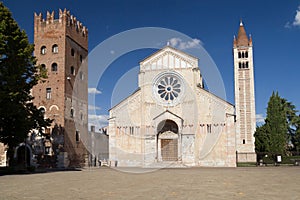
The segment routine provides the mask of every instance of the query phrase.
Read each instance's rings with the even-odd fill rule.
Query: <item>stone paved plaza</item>
[[[0,199],[8,200],[13,199],[64,199],[62,200],[91,199],[290,199],[300,199],[300,167],[254,167],[252,168],[206,168],[172,169],[163,169],[145,173],[125,173],[123,167],[122,172],[115,169],[105,168],[100,168],[86,169],[79,171],[52,172],[20,175],[10,175],[0,176]],[[141,172],[137,168],[134,172]]]

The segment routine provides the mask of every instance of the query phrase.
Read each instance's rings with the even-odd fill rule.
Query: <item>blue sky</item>
[[[118,33],[135,28],[146,27],[160,27],[175,30],[185,34],[196,41],[200,40],[203,46],[215,62],[222,76],[226,90],[227,100],[234,104],[233,61],[232,52],[232,45],[233,35],[237,34],[240,19],[243,20],[247,33],[252,35],[254,48],[254,57],[256,97],[256,111],[261,117],[265,116],[268,99],[273,91],[278,91],[281,96],[292,102],[300,109],[299,75],[300,71],[300,0],[276,1],[270,0],[258,1],[260,0],[244,1],[231,0],[225,1],[221,0],[199,1],[156,1],[131,0],[123,1],[119,0],[101,1],[59,0],[43,1],[33,0],[19,1],[5,0],[4,4],[10,9],[21,28],[25,30],[28,35],[30,42],[33,42],[33,12],[42,12],[45,17],[47,11],[56,11],[66,8],[89,29],[89,48],[90,52],[102,42]],[[139,61],[155,51],[155,49],[144,49],[127,53],[113,62],[105,72],[95,90],[91,88],[89,92],[97,92],[96,97],[97,107],[96,112],[97,116],[91,116],[91,122],[96,119],[102,125],[107,117],[112,100],[112,93],[114,86],[123,75],[129,71],[133,81],[128,90],[133,91],[137,87],[135,74]],[[121,97],[127,97],[126,91]]]

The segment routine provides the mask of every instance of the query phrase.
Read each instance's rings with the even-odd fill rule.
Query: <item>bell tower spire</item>
[[[252,40],[252,36],[247,37],[246,31],[244,25],[241,20],[238,32],[237,37],[234,37],[233,45],[234,67],[235,94],[236,120],[236,145],[238,162],[256,162],[256,158],[254,140],[254,134],[256,127],[255,101],[254,74],[253,57]]]

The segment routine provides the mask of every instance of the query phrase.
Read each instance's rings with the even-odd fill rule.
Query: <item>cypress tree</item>
[[[268,135],[269,140],[268,145],[269,149],[268,150],[273,153],[284,154],[286,149],[288,127],[286,117],[286,111],[284,105],[282,104],[282,100],[278,94],[278,92],[275,93],[273,92],[268,103],[267,111],[267,115],[265,127],[266,134]]]

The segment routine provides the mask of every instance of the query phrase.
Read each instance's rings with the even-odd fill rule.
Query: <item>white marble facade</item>
[[[110,114],[108,131],[109,137],[109,159],[118,162],[118,166],[142,166],[140,167],[152,166],[158,163],[176,163],[189,166],[213,166],[232,167],[236,166],[236,158],[234,110],[234,106],[203,89],[202,79],[198,65],[198,59],[174,48],[167,46],[140,62],[139,84],[138,90],[118,104],[110,110]]]

